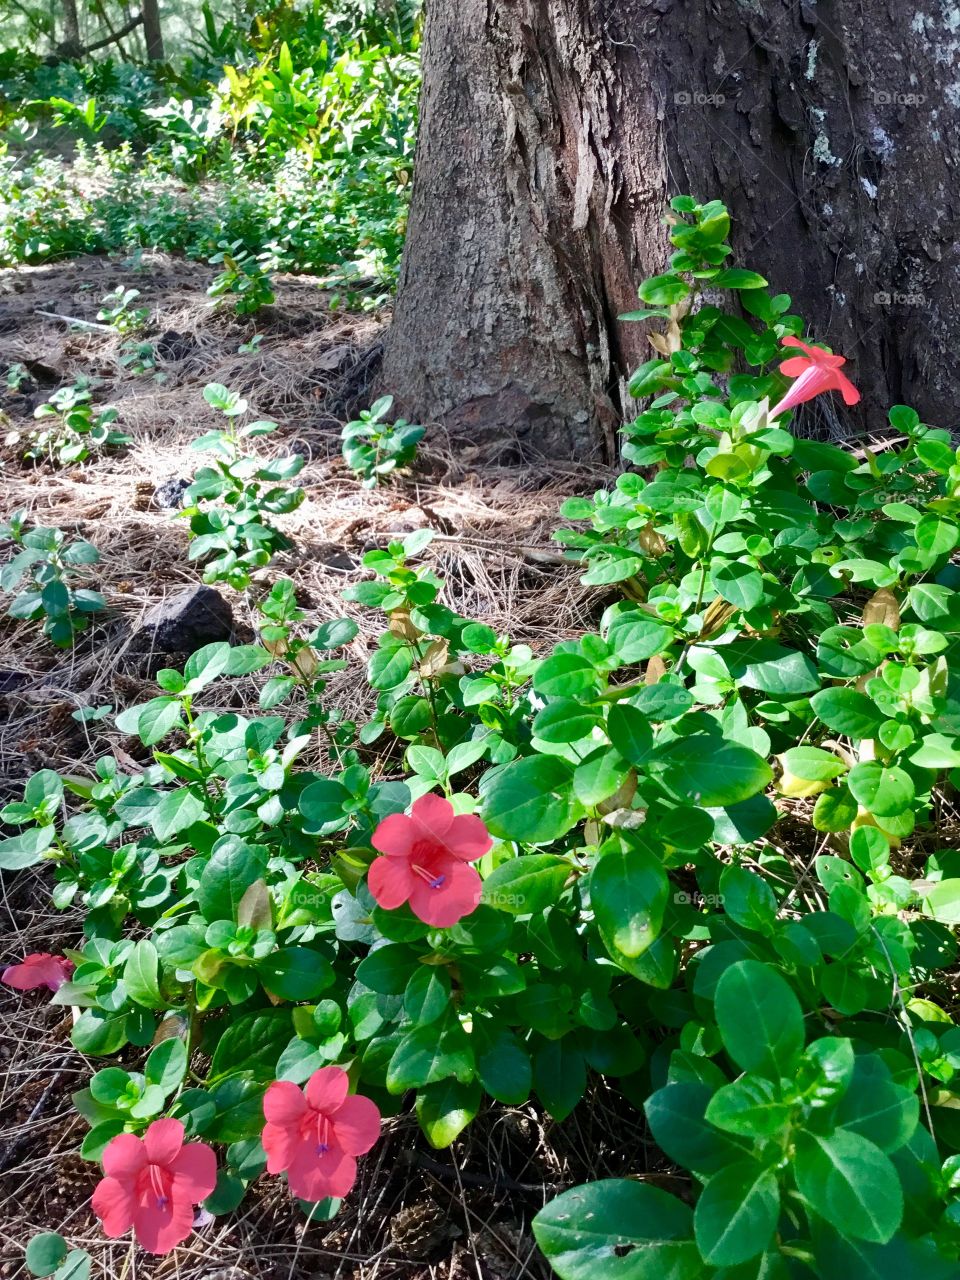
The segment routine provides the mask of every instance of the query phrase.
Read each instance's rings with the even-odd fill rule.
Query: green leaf
[[[547,1204],[533,1219],[533,1232],[538,1244],[560,1280],[703,1280],[703,1264],[693,1237],[692,1210],[676,1198],[655,1187],[628,1179],[607,1179],[565,1192]]]
[[[732,562],[711,567],[710,577],[714,588],[723,599],[743,610],[750,610],[760,603],[764,594],[764,586],[761,574],[749,564],[738,562]]]
[[[469,1084],[475,1077],[473,1052],[468,1038],[455,1014],[449,1013],[443,1022],[415,1028],[404,1036],[394,1051],[387,1068],[386,1083],[390,1093],[397,1094],[453,1077],[463,1084]]]
[[[856,1057],[851,1086],[845,1091],[835,1114],[835,1123],[868,1139],[887,1154],[898,1150],[910,1141],[919,1124],[919,1098],[915,1092],[893,1081],[886,1063],[875,1054],[861,1054]]]
[[[312,999],[321,994],[335,979],[330,961],[310,947],[288,947],[274,952],[258,963],[257,973],[264,988],[270,995],[280,999],[298,1002]]]
[[[158,983],[159,963],[156,947],[150,939],[141,939],[136,943],[124,967],[123,978],[129,997],[135,1002],[151,1010],[159,1009],[164,1006]]]
[[[204,818],[206,814],[204,803],[191,787],[178,787],[177,789],[164,793],[158,804],[152,808],[150,815],[150,825],[158,839],[165,842]]]
[[[903,1214],[903,1193],[894,1165],[875,1145],[861,1135],[842,1129],[826,1134],[801,1132],[796,1141],[794,1171],[799,1191],[812,1209],[845,1236],[882,1244],[890,1240],[899,1228]]]
[[[644,1105],[645,1114],[656,1143],[671,1160],[702,1175],[716,1172],[747,1155],[747,1146],[726,1133],[719,1132],[705,1118],[712,1096],[711,1089],[703,1084],[684,1081],[669,1084],[651,1094]]]
[[[198,906],[207,921],[222,920],[236,921],[238,907],[249,886],[264,876],[265,864],[262,855],[254,849],[233,837],[227,837],[218,843],[201,875],[197,891]]]
[[[601,720],[600,712],[571,697],[554,699],[536,715],[533,725],[533,734],[548,743],[567,743],[576,742],[589,736]]]
[[[480,787],[482,801],[480,815],[493,836],[525,843],[544,843],[557,839],[568,831],[581,816],[582,811],[572,792],[573,766],[558,757],[534,756],[517,760],[484,775]]]
[[[17,835],[0,841],[0,870],[17,870],[32,866],[41,861],[43,854],[52,846],[56,833],[56,828],[52,825],[28,827]]]
[[[707,1104],[706,1119],[712,1124],[726,1132],[752,1139],[762,1139],[772,1137],[780,1133],[789,1120],[794,1104],[783,1100],[779,1085],[762,1077],[745,1074],[735,1081],[718,1089]]]
[[[528,1100],[532,1086],[532,1067],[529,1055],[512,1033],[501,1028],[482,1049],[478,1048],[476,1060],[477,1074],[484,1088],[495,1100],[508,1105],[520,1105]]]
[[[847,782],[850,791],[859,804],[878,817],[894,817],[910,807],[914,799],[915,791],[913,781],[903,769],[895,766],[886,767],[874,761],[866,761],[855,765],[848,775]]]
[[[653,732],[648,717],[634,707],[624,703],[616,703],[611,708],[608,716],[607,733],[612,745],[623,759],[636,766],[644,765],[650,757],[653,743]]]
[[[413,1024],[424,1025],[436,1021],[449,1007],[451,996],[451,981],[447,967],[434,965],[421,965],[408,980],[404,992],[404,1010]]]
[[[708,288],[724,288],[740,290],[750,290],[768,287],[768,281],[762,276],[755,272],[740,268],[728,268],[721,271],[708,281]]]
[[[654,307],[660,307],[673,305],[683,300],[689,295],[690,287],[682,278],[673,274],[664,274],[643,280],[638,291],[640,299]]]
[[[595,688],[597,684],[597,672],[593,663],[581,655],[574,653],[559,653],[545,660],[538,668],[533,678],[534,690],[546,697],[574,697]]]
[[[518,856],[500,865],[484,880],[482,901],[490,906],[514,915],[540,915],[558,900],[572,869],[567,861],[555,855],[545,853]]]
[[[934,920],[947,925],[960,925],[960,878],[949,878],[940,881],[930,887],[923,890],[922,901],[924,909]]]
[[[397,648],[381,648],[372,655],[368,664],[368,677],[371,687],[380,690],[390,690],[402,684],[411,672],[413,663],[413,655],[410,647],[405,645]]]
[[[666,780],[672,790],[705,808],[724,807],[735,804],[763,791],[773,778],[772,769],[759,754],[749,748],[705,734],[695,734],[670,743],[658,753],[657,760],[667,765]]]
[[[533,1056],[533,1087],[546,1110],[557,1121],[565,1120],[582,1098],[586,1087],[586,1065],[582,1051],[575,1045],[570,1037],[545,1041]]]
[[[257,1011],[242,1015],[227,1026],[217,1043],[210,1065],[210,1079],[214,1080],[241,1072],[249,1072],[255,1079],[269,1083],[276,1078],[278,1060],[291,1038],[291,1016],[287,1009]]]
[[[136,731],[144,745],[154,745],[160,741],[181,722],[181,703],[177,698],[154,698],[142,708],[136,719]],[[121,727],[121,717],[117,717],[117,725]]]
[[[742,927],[769,934],[773,931],[777,914],[777,902],[773,892],[766,880],[742,867],[731,865],[724,870],[720,878],[719,888],[724,910],[729,917]]]
[[[127,1019],[127,1012],[111,1013],[98,1009],[85,1009],[73,1027],[71,1038],[76,1048],[93,1056],[106,1056],[114,1054],[128,1042]]]
[[[885,717],[873,701],[865,694],[853,689],[829,688],[817,693],[810,701],[817,716],[832,730],[858,740],[876,737]]]
[[[632,972],[630,962],[643,954],[660,932],[669,895],[669,881],[661,863],[654,854],[641,850],[616,849],[601,853],[590,875],[590,900],[601,937],[610,957],[628,972]]]
[[[67,1244],[62,1236],[54,1232],[44,1232],[34,1236],[26,1246],[25,1261],[28,1269],[35,1277],[45,1277],[51,1275],[65,1260],[69,1252]]]
[[[431,1146],[438,1150],[449,1147],[479,1112],[483,1090],[478,1082],[462,1083],[453,1079],[447,1079],[418,1090],[415,1107],[418,1121]]]
[[[720,977],[715,994],[715,1010],[719,1031],[727,1052],[742,1070],[778,1077],[790,1075],[804,1045],[804,1023],[802,1009],[793,991],[781,975],[771,967],[755,960],[742,960],[728,967]]]
[[[714,1266],[735,1266],[748,1261],[766,1250],[774,1234],[780,1210],[780,1193],[775,1173],[752,1159],[729,1166],[711,1177],[704,1188],[696,1205],[694,1220],[696,1241],[705,1262]]]
[[[169,1095],[183,1080],[186,1074],[188,1059],[186,1045],[178,1036],[171,1036],[157,1044],[148,1056],[144,1069],[145,1082],[149,1085],[154,1085],[162,1089],[165,1095]]]

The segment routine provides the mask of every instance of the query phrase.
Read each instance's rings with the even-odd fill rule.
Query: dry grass
[[[379,630],[377,617],[341,600],[342,587],[363,578],[362,553],[414,529],[429,526],[438,534],[429,554],[446,583],[444,603],[541,650],[594,624],[601,602],[555,554],[548,539],[562,495],[596,488],[606,477],[578,466],[506,466],[432,429],[415,473],[394,486],[364,492],[340,458],[339,426],[362,403],[376,367],[381,323],[376,317],[331,314],[315,284],[280,279],[277,304],[255,322],[210,312],[205,294],[210,272],[157,255],[143,255],[143,272],[98,260],[0,274],[0,373],[14,361],[27,365],[36,385],[1,402],[11,421],[26,426],[36,405],[80,374],[101,379],[95,399],[116,404],[133,445],[71,470],[23,467],[8,450],[2,506],[96,543],[103,559],[94,576],[110,614],[69,653],[52,650],[30,627],[0,619],[0,790],[10,796],[37,767],[87,774],[97,755],[138,750],[104,721],[82,726],[70,716],[77,707],[110,704],[118,710],[153,693],[152,673],[177,657],[138,652],[130,640],[151,605],[198,579],[186,556],[186,528],[153,497],[165,481],[189,478],[200,458],[186,447],[218,418],[200,396],[204,383],[219,381],[249,397],[253,414],[278,421],[281,431],[261,443],[265,452],[297,448],[309,459],[301,478],[308,500],[282,523],[297,545],[272,566],[269,577],[291,576],[312,623],[347,613],[362,629],[349,648],[350,667],[331,682],[331,699],[350,719],[368,719],[375,697],[357,675]],[[547,1274],[529,1233],[530,1216],[563,1185],[636,1165],[642,1132],[628,1132],[616,1095],[604,1087],[563,1126],[546,1122],[533,1107],[491,1109],[450,1152],[428,1153],[408,1114],[390,1121],[385,1139],[362,1165],[362,1178],[334,1223],[308,1225],[274,1180],[260,1180],[239,1212],[211,1224],[168,1258],[154,1261],[102,1240],[88,1206],[96,1171],[75,1155],[85,1127],[68,1100],[96,1067],[72,1047],[63,1010],[2,990],[0,1113],[0,1276],[22,1274],[22,1245],[38,1229],[62,1229],[73,1244],[90,1247],[103,1274],[134,1280],[138,1273],[203,1280],[315,1277],[361,1280],[521,1280]],[[93,319],[102,296],[119,283],[141,289],[165,380],[117,374],[117,338],[97,331],[76,332],[36,311]],[[79,918],[50,911],[46,875],[31,871],[8,877],[0,900],[5,958],[33,950],[58,950],[79,938]],[[240,638],[251,638],[248,600],[224,588],[233,605]],[[212,695],[255,704],[255,684],[241,681]],[[265,336],[258,354],[240,356],[236,350],[257,328]]]

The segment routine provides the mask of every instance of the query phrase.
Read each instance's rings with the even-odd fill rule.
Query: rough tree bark
[[[612,455],[615,427],[626,409],[623,376],[650,352],[641,326],[619,324],[616,314],[635,307],[638,281],[662,268],[668,250],[659,220],[668,196],[682,192],[727,201],[734,216],[737,259],[792,296],[814,335],[850,357],[865,394],[862,414],[820,424],[834,433],[881,425],[889,403],[912,402],[929,421],[951,426],[958,398],[950,364],[960,341],[957,171],[960,160],[960,28],[955,7],[939,0],[924,0],[910,12],[884,0],[460,0],[432,0],[427,13],[421,126],[406,255],[381,381],[408,414],[557,456]]]
[[[141,10],[147,58],[152,61],[164,61],[165,53],[159,9],[158,0],[142,0],[142,6]]]

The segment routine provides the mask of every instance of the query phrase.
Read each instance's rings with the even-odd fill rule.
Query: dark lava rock
[[[157,487],[153,495],[153,500],[156,505],[165,509],[180,508],[183,504],[183,496],[190,484],[190,480],[180,477],[172,477]]]
[[[22,671],[6,668],[0,668],[0,693],[8,693],[19,689],[28,684],[31,679],[29,674]]]
[[[197,584],[163,601],[149,610],[142,625],[132,640],[138,650],[154,649],[167,653],[191,653],[206,644],[230,639],[234,629],[232,607],[213,587]]]
[[[192,355],[196,349],[197,341],[192,335],[180,333],[174,330],[167,330],[155,342],[155,350],[160,359],[171,362],[181,361]]]

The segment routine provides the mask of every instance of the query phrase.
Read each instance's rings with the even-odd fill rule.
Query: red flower
[[[399,814],[390,815],[378,825],[370,843],[385,856],[377,858],[370,867],[368,885],[379,906],[393,910],[408,901],[415,916],[428,924],[442,928],[448,927],[475,910],[480,900],[482,883],[476,871],[464,864],[482,857],[494,843],[480,817],[456,814],[448,801],[434,794],[425,794],[413,804],[410,816]]]
[[[340,1067],[331,1066],[318,1069],[310,1078],[304,1091],[290,1081],[276,1081],[269,1086],[264,1097],[264,1113],[267,1121],[262,1134],[262,1143],[267,1156],[267,1170],[271,1173],[286,1172],[291,1194],[310,1202],[346,1195],[355,1183],[357,1172],[356,1157],[368,1151],[378,1139],[381,1126],[380,1112],[374,1102],[366,1097],[348,1094],[348,1076]]]
[[[104,1150],[102,1160],[105,1176],[95,1189],[92,1200],[93,1211],[101,1218],[104,1234],[110,1238],[122,1237],[132,1226],[139,1244],[150,1253],[165,1254],[190,1236],[194,1221],[194,1207],[213,1192],[217,1178],[216,1158],[212,1148],[202,1143],[183,1144],[184,1128],[181,1120],[166,1118],[152,1122],[142,1140],[134,1134],[124,1133],[112,1139]]]
[[[13,988],[22,991],[31,990],[46,986],[52,992],[56,992],[62,984],[68,980],[73,973],[74,965],[69,959],[47,953],[35,953],[25,957],[22,963],[6,967],[0,975],[0,981]]]
[[[800,348],[807,354],[789,357],[780,364],[780,371],[787,376],[797,380],[782,400],[770,411],[769,418],[774,419],[781,414],[827,391],[840,390],[845,404],[854,405],[861,399],[860,393],[854,385],[839,369],[846,363],[845,357],[830,354],[822,349],[807,344],[792,335],[781,338],[782,345]]]

